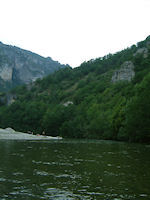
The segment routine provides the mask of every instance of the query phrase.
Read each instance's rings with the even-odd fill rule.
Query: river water
[[[20,140],[0,140],[0,200],[10,199],[15,200],[38,200],[42,199],[47,200],[82,200],[86,199],[91,200],[97,199],[108,200],[150,200],[150,146],[148,145],[130,144],[118,142],[105,141],[75,140],[30,141]]]

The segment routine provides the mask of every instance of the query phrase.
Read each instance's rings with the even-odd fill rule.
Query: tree
[[[140,84],[136,86],[136,96],[135,96],[129,101],[127,109],[126,120],[126,133],[128,133],[130,142],[131,141],[142,142],[150,142],[150,91],[150,73],[149,73]]]

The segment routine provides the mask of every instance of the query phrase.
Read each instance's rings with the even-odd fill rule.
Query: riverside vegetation
[[[15,97],[12,102],[7,105],[5,100],[6,96],[4,93],[1,93],[0,123],[1,128],[11,127],[16,130],[26,132],[29,130],[40,134],[43,130],[48,135],[55,136],[59,135],[66,138],[81,138],[117,140],[135,142],[150,142],[150,36],[145,40],[122,51],[82,63],[81,66],[73,69],[69,67],[64,68],[42,79],[38,79],[34,83],[17,87],[10,91],[10,94]]]

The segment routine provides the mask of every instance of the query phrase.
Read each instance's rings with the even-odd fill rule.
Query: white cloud
[[[20,0],[0,0],[0,6],[1,10],[0,15],[0,39],[2,42],[12,44],[35,52],[44,56],[49,56],[63,63],[68,63],[72,66],[76,66],[85,60],[89,60],[89,59],[102,56],[110,52],[114,52],[122,49],[144,39],[149,35],[150,4],[150,0]]]

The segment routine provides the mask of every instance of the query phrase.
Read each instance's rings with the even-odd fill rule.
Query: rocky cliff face
[[[1,66],[0,71],[0,78],[5,81],[11,81],[12,80],[13,68],[10,68],[8,64],[6,63],[5,63]]]
[[[134,68],[134,66],[132,62],[131,61],[127,61],[122,64],[120,69],[114,72],[113,76],[112,77],[112,82],[114,83],[120,81],[131,81],[135,75]]]
[[[56,61],[54,61],[50,58],[45,58],[29,51],[24,50],[14,46],[6,45],[0,42],[0,88],[5,88],[5,83],[10,86],[11,85],[26,84],[34,81],[38,78],[41,78],[61,68],[65,67],[65,65],[62,65]]]
[[[136,52],[137,53],[133,54],[133,56],[137,56],[138,54],[142,54],[143,56],[143,58],[147,58],[148,56],[148,48],[144,47],[143,48],[139,48]]]
[[[132,61],[126,61],[121,65],[120,69],[115,71],[112,77],[112,82],[114,83],[120,81],[130,81],[134,78],[135,74],[135,67]],[[150,36],[148,37],[147,37],[145,41],[139,42],[137,47],[138,47],[136,51],[133,55],[133,57],[142,56],[144,60],[145,59],[148,58],[150,54]]]

